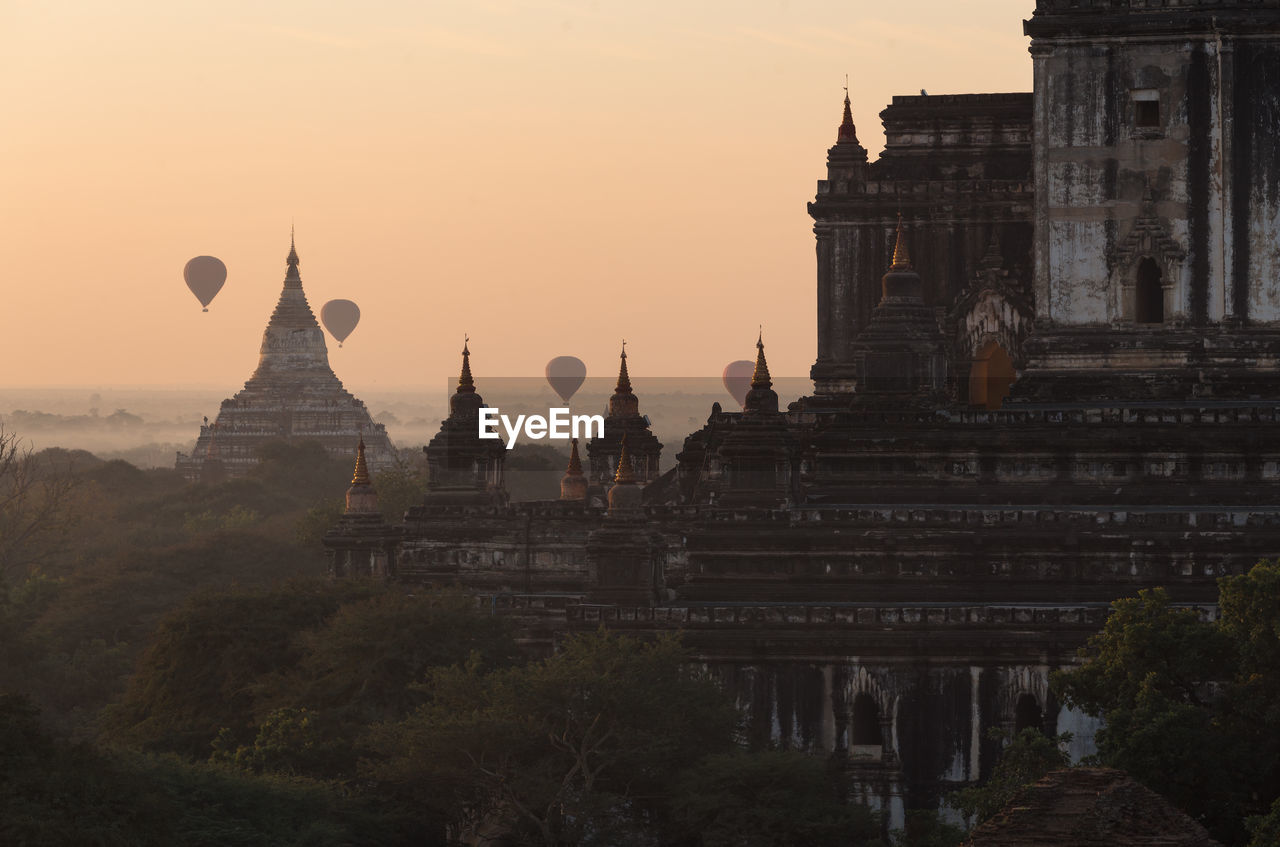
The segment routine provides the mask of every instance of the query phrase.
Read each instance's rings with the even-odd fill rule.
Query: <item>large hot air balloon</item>
[[[356,303],[345,299],[337,299],[326,302],[321,309],[321,320],[325,327],[338,342],[340,348],[343,342],[357,326],[360,318],[360,310]]]
[[[755,363],[747,360],[739,360],[730,363],[725,367],[722,376],[724,386],[727,391],[741,406],[745,405],[746,397],[750,389]]]
[[[224,285],[228,273],[223,261],[211,256],[198,256],[189,260],[184,267],[183,276],[188,287],[201,303],[204,312],[208,311],[208,306]]]
[[[548,362],[545,369],[545,375],[548,382],[566,404],[583,383],[587,372],[585,364],[578,357],[568,356],[558,356]]]

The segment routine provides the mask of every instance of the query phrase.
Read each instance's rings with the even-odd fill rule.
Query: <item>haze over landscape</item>
[[[834,138],[846,72],[861,139],[874,155],[883,142],[877,115],[894,93],[1031,90],[1030,67],[1019,22],[1030,11],[1027,2],[830,3],[379,3],[359,11],[338,3],[217,4],[185,6],[7,3],[0,11],[0,94],[8,107],[0,154],[14,164],[0,173],[0,262],[8,277],[9,330],[1,341],[7,387],[192,387],[229,397],[253,369],[264,324],[279,293],[291,224],[296,224],[302,278],[313,307],[342,296],[360,303],[363,321],[342,350],[329,343],[335,373],[361,397],[392,388],[443,394],[444,380],[455,374],[463,330],[471,333],[476,376],[538,376],[546,359],[565,352],[582,357],[594,377],[615,373],[619,338],[628,339],[634,376],[717,376],[727,361],[751,356],[756,326],[763,321],[775,374],[806,375],[814,354],[813,241],[805,208]],[[230,269],[227,284],[205,315],[181,281],[183,263],[200,253],[219,256]]]
[[[1280,0],[706,0],[490,0],[56,4],[0,2],[0,265],[7,277],[0,407],[0,844],[30,847],[620,847],[1277,847],[1280,843],[1280,168]]]

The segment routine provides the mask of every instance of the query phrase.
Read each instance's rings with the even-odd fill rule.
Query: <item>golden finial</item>
[[[897,226],[896,239],[891,267],[892,271],[903,271],[910,270],[912,266],[906,243],[904,236],[901,213],[899,213]]]
[[[624,432],[621,442],[621,451],[617,471],[615,477],[614,482],[618,484],[635,484],[635,477],[627,444],[627,437]]]
[[[574,437],[571,441],[571,453],[567,469],[566,474],[572,476],[583,476],[583,471],[578,446],[578,439]]]
[[[351,485],[370,485],[370,479],[365,456],[365,445],[361,434],[358,442],[355,467]]]
[[[632,393],[632,388],[626,361],[627,357],[626,350],[626,343],[623,339],[620,360],[620,370],[617,384],[615,388],[615,393],[627,394]]]
[[[768,369],[762,338],[762,324],[759,331],[757,346],[757,357],[751,383],[751,389],[767,389],[771,387],[771,378]]]
[[[462,352],[463,361],[457,389],[457,393],[470,393],[475,391],[475,386],[469,363],[469,336],[464,333],[464,348]]]

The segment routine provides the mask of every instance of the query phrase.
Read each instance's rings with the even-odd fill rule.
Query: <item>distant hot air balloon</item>
[[[737,401],[740,406],[744,406],[747,394],[750,389],[755,363],[747,360],[739,360],[730,363],[725,367],[722,376],[724,386],[728,393]]]
[[[187,262],[183,270],[184,279],[188,287],[201,303],[204,312],[208,311],[208,306],[224,285],[227,274],[226,266],[218,258],[210,256],[197,256]]]
[[[545,370],[545,375],[548,382],[566,404],[583,383],[587,372],[585,364],[578,357],[568,356],[558,356],[547,363]]]
[[[339,343],[339,347],[356,327],[360,319],[360,310],[356,303],[345,299],[336,299],[326,302],[321,309],[321,321],[329,332]]]

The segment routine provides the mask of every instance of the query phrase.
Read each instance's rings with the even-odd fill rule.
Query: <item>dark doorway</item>
[[[1042,713],[1036,697],[1030,694],[1023,694],[1018,699],[1015,710],[1015,735],[1027,728],[1033,728],[1043,731],[1042,720]]]
[[[999,409],[1003,401],[1008,395],[1016,374],[1012,360],[1002,347],[994,342],[990,342],[981,349],[974,361],[970,372],[969,391],[969,401],[972,406],[983,407],[989,409]]]
[[[1164,292],[1161,282],[1162,274],[1157,264],[1149,257],[1144,257],[1139,264],[1137,272],[1135,319],[1137,323],[1155,324],[1164,322]]]
[[[883,745],[883,737],[879,717],[879,710],[873,698],[865,693],[861,693],[854,699],[852,711],[851,744],[855,746],[872,746]]]

